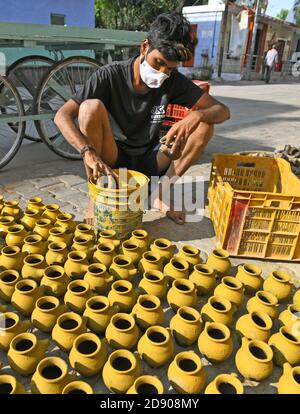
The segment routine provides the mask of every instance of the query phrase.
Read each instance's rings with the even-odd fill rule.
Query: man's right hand
[[[93,151],[87,151],[84,155],[84,160],[86,165],[92,169],[93,173],[93,177],[96,181],[101,175],[111,175],[115,178],[118,178],[117,174]]]

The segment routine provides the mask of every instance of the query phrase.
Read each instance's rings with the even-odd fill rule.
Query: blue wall
[[[58,14],[62,14],[66,15],[65,21],[66,25],[70,26],[95,27],[94,6],[94,0],[0,0],[0,22],[28,23],[37,24],[50,24],[50,17],[51,13]]]

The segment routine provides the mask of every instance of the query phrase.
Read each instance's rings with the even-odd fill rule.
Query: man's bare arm
[[[217,124],[222,123],[229,119],[230,119],[230,111],[228,107],[217,100],[210,95],[206,93],[201,96],[201,97],[197,102],[195,106],[199,111],[201,115],[201,122],[205,122],[209,124]]]

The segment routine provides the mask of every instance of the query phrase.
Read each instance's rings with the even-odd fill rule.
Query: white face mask
[[[170,75],[165,74],[153,68],[146,60],[146,55],[143,61],[140,65],[140,74],[141,78],[146,85],[150,88],[159,88],[163,83]]]

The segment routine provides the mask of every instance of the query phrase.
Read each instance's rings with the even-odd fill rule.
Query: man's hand
[[[111,175],[115,178],[118,178],[117,174],[93,151],[87,151],[84,155],[84,160],[87,166],[91,168],[93,172],[93,177],[96,181],[98,179],[100,175]]]

